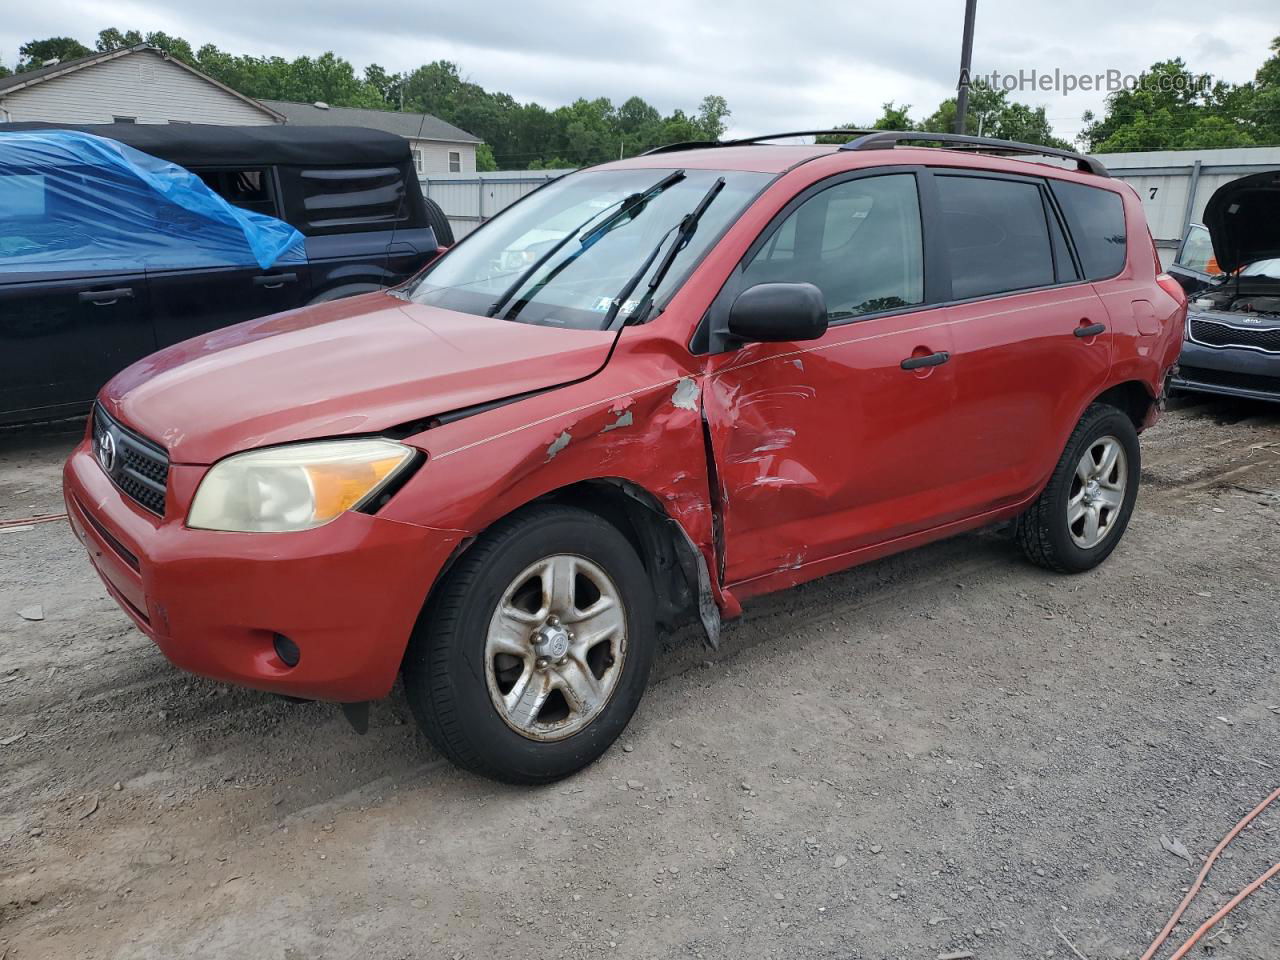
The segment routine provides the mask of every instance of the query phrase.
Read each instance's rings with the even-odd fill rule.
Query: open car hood
[[[166,448],[173,463],[208,464],[233,452],[295,440],[378,432],[396,425],[571,382],[593,374],[605,363],[615,336],[612,332],[560,329],[492,319],[409,303],[387,293],[379,292],[271,316],[229,327],[168,347],[126,368],[105,387],[100,398],[110,414]]]
[[[1222,186],[1211,196],[1205,208],[1203,221],[1210,234],[1216,260],[1222,271],[1227,274],[1256,261],[1280,256],[1280,171],[1269,171],[1237,179]]]

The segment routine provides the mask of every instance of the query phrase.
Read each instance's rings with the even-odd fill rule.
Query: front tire
[[[457,765],[491,778],[521,784],[545,783],[570,775],[597,759],[619,736],[634,712],[645,689],[656,645],[652,590],[645,569],[626,537],[599,516],[576,508],[545,505],[524,509],[486,532],[445,576],[412,637],[403,666],[406,693],[415,718],[434,745]]]
[[[1139,487],[1141,463],[1140,447],[1135,426],[1125,413],[1104,403],[1090,405],[1074,430],[1044,492],[1017,521],[1015,535],[1025,555],[1037,565],[1062,573],[1082,573],[1102,563],[1118,545],[1131,517]]]

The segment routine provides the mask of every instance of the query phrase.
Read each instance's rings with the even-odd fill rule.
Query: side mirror
[[[748,288],[739,295],[731,306],[728,321],[728,333],[733,337],[756,342],[784,342],[813,340],[821,337],[827,331],[828,319],[824,295],[818,287],[809,283],[761,283]]]

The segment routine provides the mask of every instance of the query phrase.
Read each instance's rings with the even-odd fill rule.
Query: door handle
[[[922,356],[914,356],[903,360],[900,365],[903,370],[911,370],[926,367],[938,366],[949,361],[951,354],[946,351],[941,351]]]
[[[1099,323],[1079,326],[1074,330],[1074,335],[1079,338],[1085,338],[1095,336],[1105,332],[1106,328],[1105,324]]]
[[[113,289],[80,292],[77,299],[81,302],[90,302],[98,306],[105,306],[114,304],[120,299],[128,299],[134,297],[133,288],[117,288]]]
[[[253,278],[254,285],[263,287],[269,289],[276,289],[288,283],[296,282],[298,278],[296,273],[290,272],[289,273],[258,275]]]

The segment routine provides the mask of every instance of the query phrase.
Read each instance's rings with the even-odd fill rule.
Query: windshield
[[[657,169],[587,171],[553,182],[504,212],[428,268],[399,292],[414,302],[474,314],[577,329],[603,329],[611,315],[627,322],[651,277],[662,276],[650,299],[659,305],[673,293],[704,253],[772,178],[770,174],[728,171]],[[662,275],[659,271],[682,235],[681,224],[705,202],[695,230]],[[630,286],[632,292],[614,309],[616,299]],[[712,192],[721,178],[724,187]],[[632,283],[641,269],[640,283]]]

